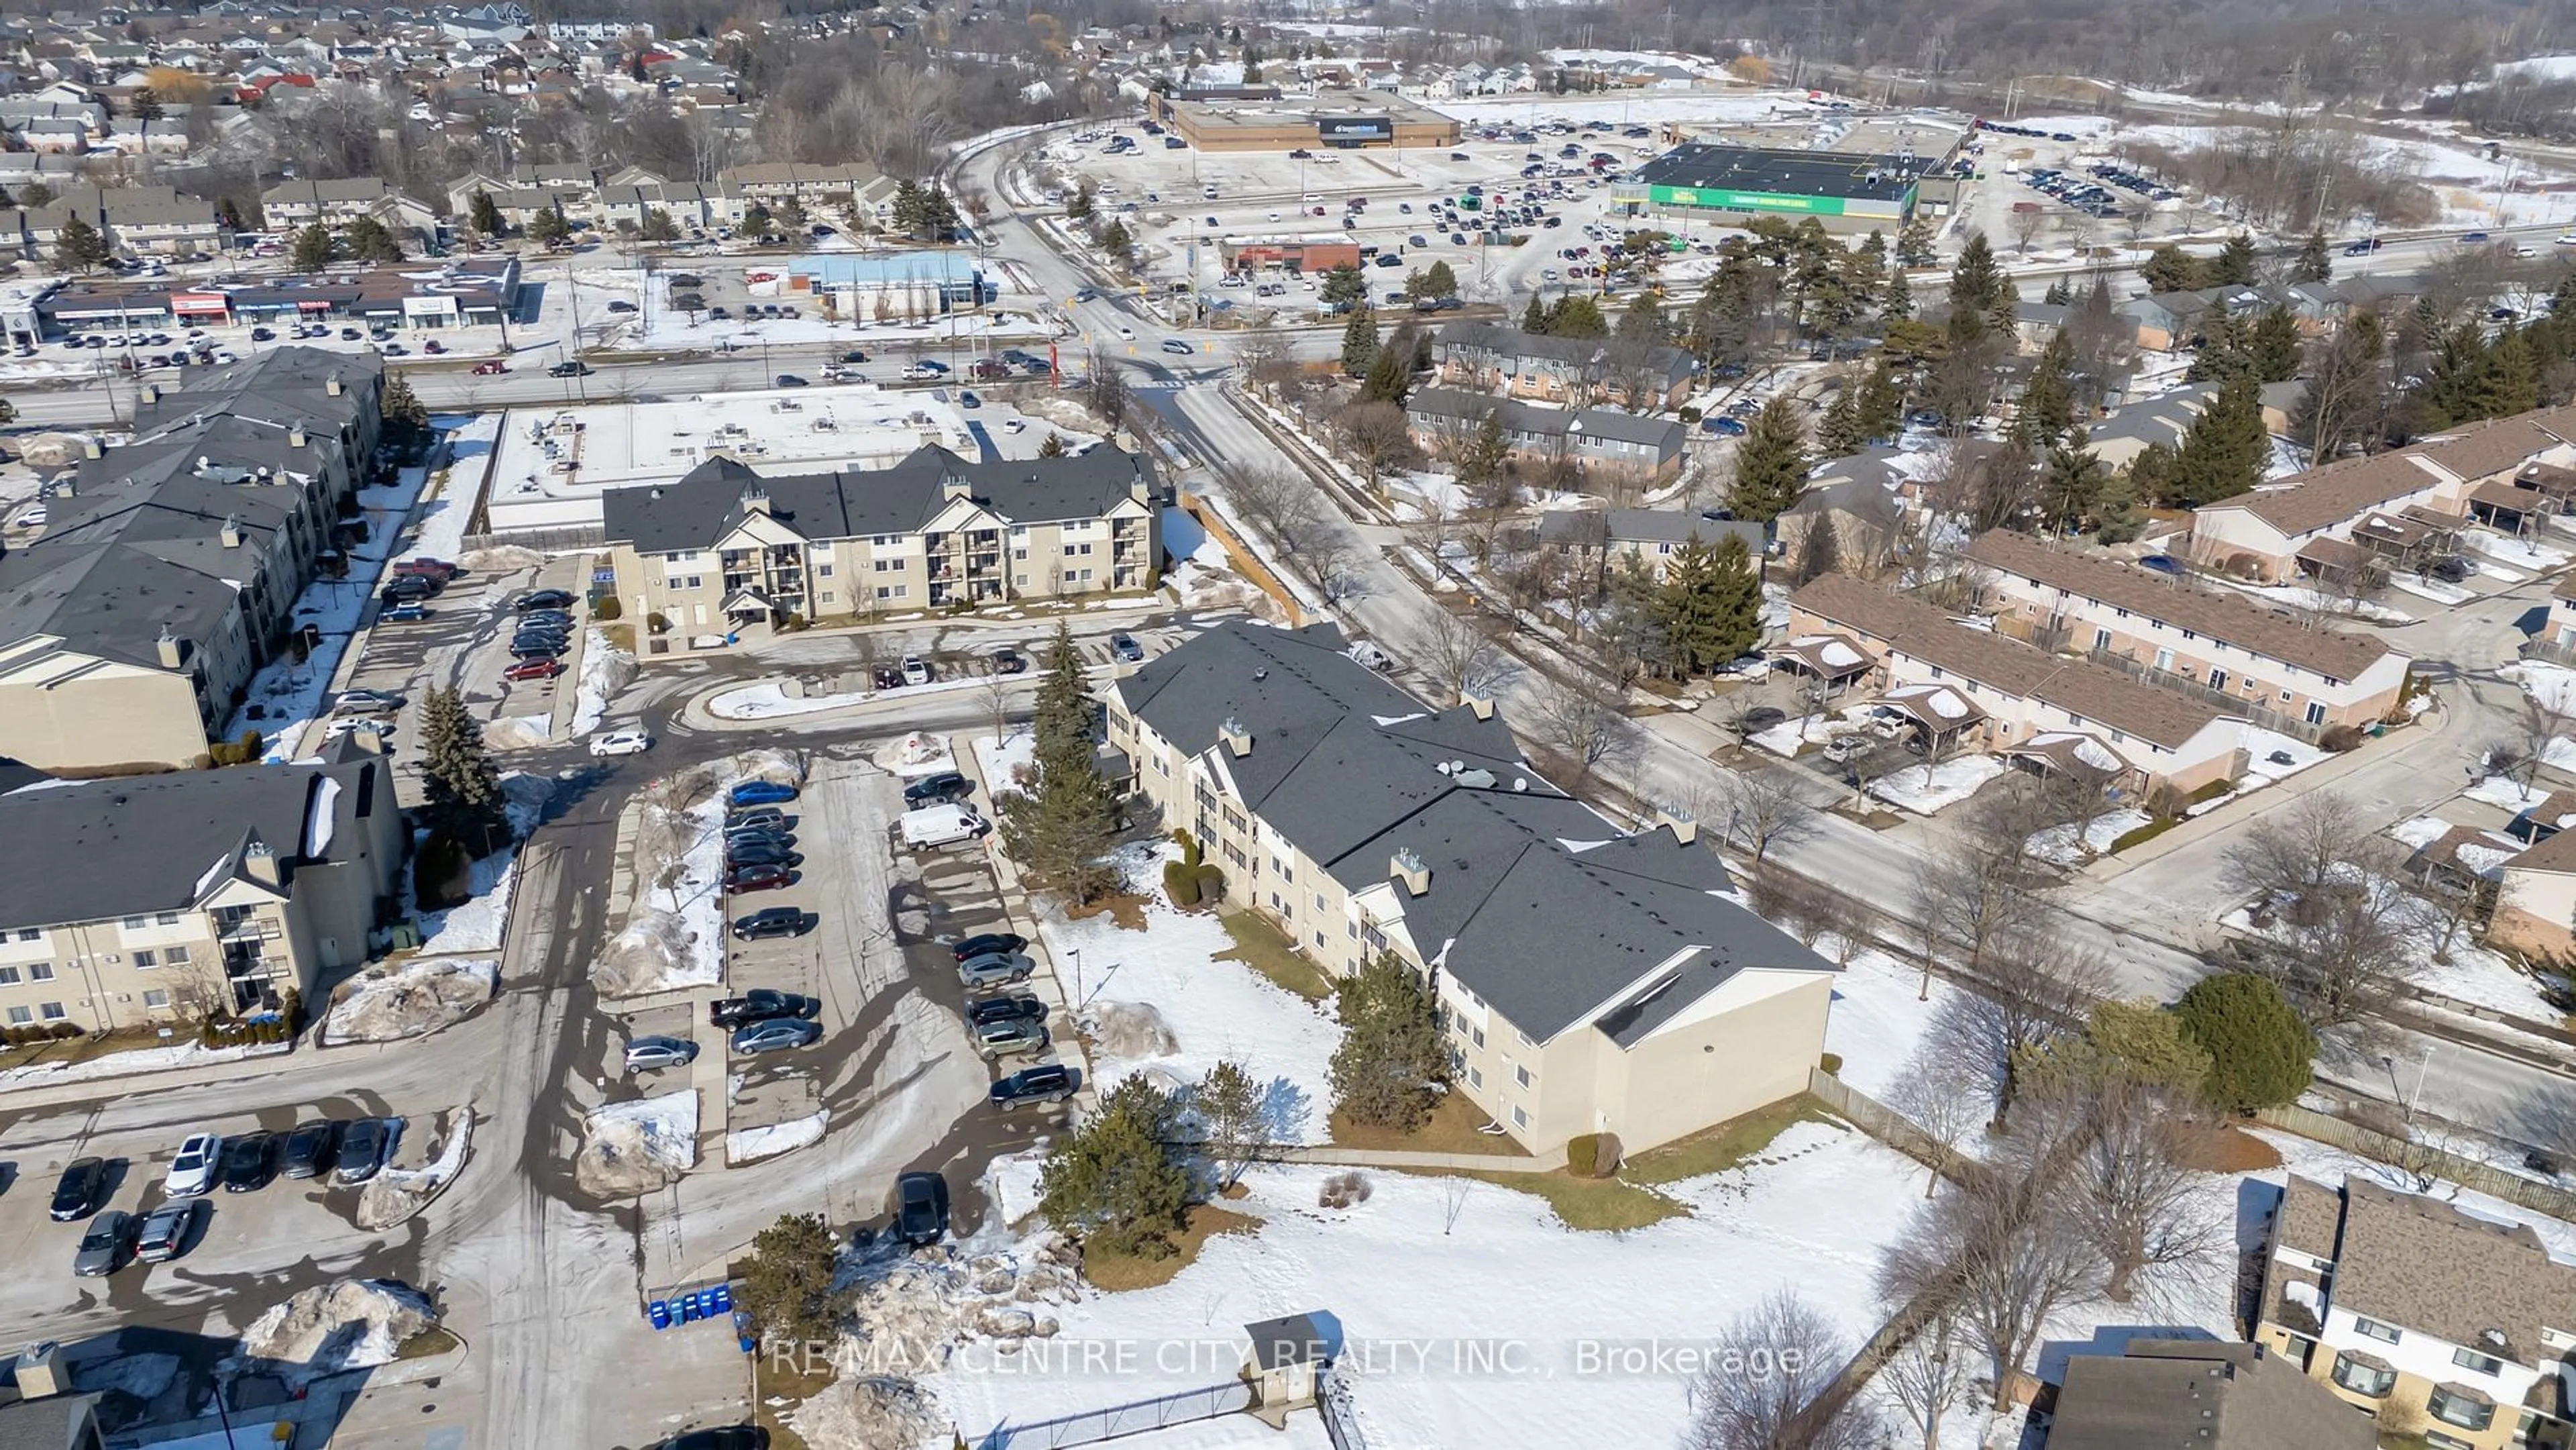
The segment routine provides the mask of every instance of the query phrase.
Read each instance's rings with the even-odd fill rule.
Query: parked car
[[[787,817],[775,805],[755,805],[728,812],[724,826],[728,832],[748,828],[769,828],[785,832]]]
[[[869,362],[869,356],[864,350],[851,349],[843,352],[839,358],[840,362],[846,364],[863,364]]]
[[[777,374],[775,386],[782,389],[801,388],[809,385],[807,380],[799,375],[788,373]]]
[[[908,784],[903,791],[903,799],[908,807],[938,802],[954,802],[972,794],[973,786],[961,772],[947,771],[933,774]]]
[[[565,667],[558,658],[522,658],[503,671],[503,678],[512,681],[548,680],[564,672]]]
[[[132,1215],[121,1210],[111,1210],[96,1216],[80,1239],[73,1268],[75,1275],[87,1277],[106,1276],[125,1266],[134,1252],[136,1223]]]
[[[891,1235],[905,1244],[918,1247],[938,1242],[947,1232],[949,1211],[948,1194],[943,1176],[930,1172],[908,1172],[899,1176],[895,1188],[895,1206]]]
[[[956,960],[961,963],[981,956],[1021,951],[1027,944],[1027,939],[1015,933],[1000,932],[973,935],[951,943]]]
[[[933,678],[931,667],[919,655],[905,655],[900,666],[904,682],[908,685],[923,685],[931,682]]]
[[[144,1218],[136,1238],[136,1255],[142,1262],[161,1263],[178,1258],[185,1252],[196,1223],[200,1207],[193,1199],[166,1201]]]
[[[283,1175],[289,1179],[300,1180],[316,1178],[327,1172],[334,1162],[344,1125],[338,1121],[316,1119],[300,1124],[285,1136],[283,1151]]]
[[[1141,645],[1132,635],[1119,631],[1109,637],[1109,647],[1113,658],[1121,662],[1135,663],[1144,661],[1145,656]]]
[[[2176,577],[2180,577],[2187,572],[2185,565],[2180,561],[2167,554],[2156,554],[2144,557],[2139,562],[2142,568]]]
[[[1015,984],[1026,980],[1034,973],[1034,963],[1027,955],[1018,952],[1002,953],[997,952],[961,961],[957,969],[960,982],[965,987],[978,990],[995,986]]]
[[[1027,1103],[1060,1101],[1070,1097],[1074,1090],[1072,1072],[1062,1064],[1043,1064],[1027,1068],[995,1081],[989,1089],[989,1101],[1007,1113]]]
[[[727,892],[741,894],[785,888],[795,883],[795,873],[784,864],[760,863],[742,865],[728,872],[722,885]]]
[[[431,618],[434,612],[426,606],[415,601],[405,601],[385,608],[379,613],[379,621],[388,623],[417,622]]]
[[[819,1016],[820,1002],[814,997],[764,988],[754,988],[736,997],[719,999],[709,1004],[709,1019],[712,1026],[730,1029],[761,1021],[782,1018],[810,1020]]]
[[[788,1018],[757,1022],[733,1033],[729,1044],[733,1052],[744,1055],[754,1055],[772,1051],[796,1049],[809,1046],[820,1038],[822,1030],[815,1022]]]
[[[617,730],[596,736],[590,741],[589,752],[595,756],[615,756],[639,754],[649,750],[653,743],[652,737],[642,730]]]
[[[728,842],[725,854],[726,868],[730,871],[744,871],[758,866],[791,870],[803,863],[803,855],[775,841]]]
[[[92,1156],[75,1159],[66,1165],[59,1178],[49,1209],[49,1217],[55,1222],[69,1222],[87,1217],[99,1208],[107,1187],[108,1167],[106,1160]]]
[[[568,647],[567,642],[559,638],[537,637],[519,637],[512,641],[509,652],[516,659],[552,659],[564,653]]]
[[[736,919],[731,925],[732,935],[739,940],[753,940],[801,935],[808,927],[807,917],[800,907],[769,907]]]
[[[543,609],[567,609],[575,602],[573,594],[560,589],[547,588],[524,592],[513,600],[510,607],[515,611],[522,612]]]
[[[340,1186],[353,1186],[373,1179],[391,1156],[400,1119],[362,1118],[349,1123],[343,1131],[331,1181]]]
[[[1041,998],[1023,991],[970,999],[965,1010],[965,1018],[971,1030],[993,1023],[1018,1020],[1043,1022],[1049,1014],[1049,1008]]]
[[[185,1138],[165,1175],[164,1194],[173,1199],[202,1196],[211,1190],[224,1143],[219,1134],[195,1133]]]
[[[977,1025],[972,1029],[978,1051],[990,1061],[1009,1056],[1024,1055],[1041,1051],[1048,1045],[1049,1035],[1042,1023],[1023,1018],[1013,1018]]]
[[[251,1192],[264,1188],[275,1178],[279,1168],[280,1140],[274,1133],[255,1131],[227,1140],[218,1179],[227,1193]]]
[[[659,1035],[634,1038],[630,1041],[623,1055],[623,1071],[630,1075],[686,1066],[693,1062],[700,1049],[697,1043],[684,1039]]]
[[[789,802],[798,799],[798,788],[793,785],[763,780],[755,780],[737,783],[728,791],[727,802],[732,808]]]
[[[1012,647],[1007,645],[996,648],[991,657],[993,674],[1004,676],[1022,674],[1027,668],[1026,659]]]
[[[2448,583],[2456,584],[2464,582],[2473,571],[2468,561],[2458,556],[2446,556],[2433,560],[2426,568],[2426,572],[2432,577]]]

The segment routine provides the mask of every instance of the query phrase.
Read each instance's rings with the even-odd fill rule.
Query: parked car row
[[[121,1179],[124,1163],[96,1156],[79,1157],[63,1167],[47,1210],[54,1222],[89,1221],[75,1252],[74,1274],[105,1277],[133,1262],[161,1263],[184,1255],[210,1212],[199,1201],[213,1192],[242,1193],[260,1191],[281,1176],[291,1180],[325,1179],[337,1187],[357,1186],[375,1178],[387,1164],[399,1133],[399,1119],[366,1118],[351,1120],[313,1119],[281,1134],[260,1129],[229,1136],[203,1131],[185,1137],[163,1177],[164,1202],[145,1215],[106,1207]]]

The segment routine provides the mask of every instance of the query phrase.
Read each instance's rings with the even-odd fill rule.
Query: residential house
[[[2169,450],[2178,449],[2199,415],[2217,395],[2215,384],[2187,385],[2157,396],[2125,404],[2107,417],[2087,426],[2087,441],[2098,459],[2110,470],[2124,469],[2151,445],[2160,445]]]
[[[30,1392],[23,1399],[0,1393],[0,1446],[26,1447],[30,1450],[104,1450],[105,1440],[95,1411],[100,1395]]]
[[[2530,464],[2576,465],[2576,408],[2542,410],[2474,424],[2388,453],[2334,462],[2306,471],[2285,483],[2202,506],[2194,515],[2188,550],[2199,562],[2250,579],[2272,583],[2329,566],[2330,561],[2309,557],[2318,541],[2373,545],[2366,524],[2397,523],[2416,513],[2423,527],[2466,520],[2472,495],[2485,483],[2509,483]]]
[[[2391,1434],[2419,1432],[2433,1450],[2502,1450],[2509,1445],[2561,1450],[2576,1440],[2567,1398],[2576,1377],[2576,1264],[2554,1257],[2531,1227],[2470,1214],[2448,1203],[2348,1174],[2337,1186],[2293,1175],[2269,1223],[2254,1340],[2297,1365],[2347,1403],[2372,1413]]]
[[[1441,328],[1432,351],[1441,381],[1457,387],[1568,406],[1608,401],[1641,412],[1676,409],[1687,396],[1696,369],[1688,353],[1664,345],[1639,348],[1613,340],[1553,337],[1491,323],[1455,321]]]
[[[1267,921],[1328,975],[1341,978],[1390,953],[1430,986],[1453,1057],[1456,1089],[1523,1148],[1545,1154],[1583,1133],[1608,1132],[1627,1153],[1671,1140],[1800,1092],[1820,1054],[1835,968],[1730,900],[1724,862],[1685,818],[1630,833],[1557,790],[1524,761],[1510,730],[1485,700],[1430,707],[1353,661],[1333,624],[1286,631],[1233,620],[1119,678],[1108,695],[1108,738],[1166,824],[1188,828],[1224,876],[1223,899]]]
[[[273,1008],[290,989],[309,999],[322,972],[365,961],[371,929],[397,906],[410,837],[386,757],[346,748],[329,759],[70,783],[0,798],[0,1022],[19,1027],[66,1023],[85,1032],[124,1029],[206,1014]]]
[[[378,203],[400,194],[380,177],[359,177],[329,180],[288,180],[262,194],[260,209],[271,230],[297,229],[318,221],[329,227],[340,227],[371,213]]]
[[[888,470],[766,478],[730,458],[713,458],[672,484],[609,490],[602,503],[617,592],[630,618],[663,621],[648,637],[648,652],[663,653],[674,636],[693,648],[789,621],[846,619],[872,613],[1152,589],[1160,576],[1159,488],[1143,458],[1106,445],[1064,458],[970,463],[942,448],[924,446]]]
[[[2319,628],[2236,592],[2160,575],[2096,552],[2052,545],[2030,535],[2000,529],[1975,538],[1967,553],[1997,614],[1997,627],[2050,649],[2080,651],[2160,685],[2203,696],[2276,727],[2307,735],[2330,726],[2366,727],[2391,715],[2402,701],[2410,660],[2379,635]]]
[[[1795,501],[1774,520],[1773,533],[1783,559],[1795,561],[1803,556],[1808,530],[1830,521],[1835,551],[1841,571],[1868,576],[1885,567],[1894,557],[1903,536],[1904,506],[1899,497],[1901,483],[1889,466],[1898,455],[1893,448],[1876,448],[1818,465]]]
[[[1626,566],[1624,561],[1635,558],[1652,578],[1661,581],[1674,555],[1693,540],[1712,548],[1729,535],[1744,542],[1759,574],[1767,544],[1761,525],[1689,511],[1633,508],[1549,510],[1541,516],[1534,541],[1540,546],[1601,578]]]
[[[2131,1339],[2117,1355],[2080,1353],[2069,1356],[2049,1421],[2043,1450],[2371,1450],[2379,1443],[2374,1426],[2288,1360],[2258,1344],[2197,1339]]]
[[[1415,392],[1405,406],[1416,443],[1435,452],[1450,452],[1478,436],[1488,415],[1500,422],[1512,461],[1539,468],[1570,462],[1589,473],[1622,476],[1640,483],[1668,480],[1680,472],[1688,433],[1678,420],[1640,416],[1605,407],[1551,408],[1452,389],[1432,388]]]
[[[2242,756],[2242,713],[2149,684],[2111,666],[2052,654],[1986,629],[1972,628],[1932,605],[1838,573],[1806,583],[1791,596],[1788,634],[1794,639],[1837,634],[1869,654],[1889,703],[1917,719],[1920,734],[1938,744],[2004,755],[2042,773],[2071,751],[2135,793],[2166,785],[2184,792],[2236,775]]]
[[[810,214],[842,197],[853,197],[880,178],[874,168],[856,162],[829,166],[782,162],[749,164],[728,168],[718,174],[718,181],[741,199],[744,208],[755,202],[774,210],[792,199]]]

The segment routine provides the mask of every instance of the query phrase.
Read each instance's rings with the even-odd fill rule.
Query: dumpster
[[[673,1321],[668,1302],[658,1299],[649,1302],[647,1308],[648,1318],[654,1330],[659,1331],[668,1329]]]

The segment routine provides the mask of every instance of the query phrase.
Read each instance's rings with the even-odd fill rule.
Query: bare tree
[[[1353,459],[1365,469],[1371,490],[1381,490],[1381,472],[1407,462],[1414,454],[1409,424],[1403,408],[1393,402],[1365,402],[1348,406],[1334,417],[1334,427]]]
[[[1293,349],[1293,339],[1272,321],[1265,318],[1240,333],[1234,345],[1235,357],[1245,379],[1257,387],[1266,389],[1278,387],[1295,379],[1298,371]]]
[[[2266,941],[2253,962],[2280,981],[2284,991],[2320,1033],[2355,1028],[2376,1014],[2424,965],[2415,937],[2423,908],[2407,890],[2402,848],[2374,834],[2357,806],[2333,792],[2318,792],[2258,823],[2226,854],[2222,878],[2253,901]]]
[[[1830,889],[1783,867],[1757,864],[1745,883],[1749,902],[1756,915],[1787,932],[1804,946],[1813,948],[1830,928],[1832,917],[1827,898],[1832,894]]]
[[[1849,1352],[1827,1319],[1793,1293],[1782,1290],[1733,1320],[1721,1335],[1721,1347],[1693,1388],[1694,1417],[1680,1439],[1685,1450],[1870,1450],[1881,1443],[1882,1428],[1867,1406],[1834,1394],[1835,1382]]]
[[[2102,1295],[2114,1302],[2127,1303],[2138,1293],[2143,1275],[2150,1290],[2216,1259],[2222,1246],[2216,1220],[2202,1211],[2198,1198],[2205,1176],[2176,1159],[2173,1134],[2180,1115],[2159,1093],[2111,1083],[2096,1090],[2084,1106],[2082,1148],[2070,1157],[2067,1201],[2075,1223],[2103,1261]]]
[[[1445,569],[1445,551],[1455,532],[1458,520],[1454,509],[1445,496],[1435,496],[1415,508],[1413,515],[1403,525],[1407,540],[1422,553],[1436,576]]]
[[[1950,1406],[1966,1394],[1970,1383],[1970,1361],[1958,1341],[1961,1336],[1956,1316],[1946,1311],[1934,1315],[1881,1370],[1878,1377],[1910,1421],[1923,1432],[1922,1450],[1940,1450],[1940,1425]]]
[[[1469,694],[1480,694],[1492,689],[1506,660],[1481,621],[1444,610],[1436,612],[1431,627],[1413,643],[1412,654],[1438,691],[1437,700],[1445,705]]]
[[[1961,1050],[1958,1038],[1936,1033],[1926,1036],[1887,1091],[1887,1104],[1921,1132],[1933,1152],[1924,1196],[1933,1197],[1941,1180],[1960,1165],[1963,1145],[1989,1123],[1999,1082],[1994,1062]]]
[[[1325,511],[1314,483],[1284,466],[1264,464],[1231,469],[1224,474],[1224,496],[1231,502],[1246,525],[1263,535],[1284,553],[1296,553],[1318,529]]]
[[[2324,889],[2341,874],[2352,845],[2371,836],[2370,828],[2355,805],[2337,792],[2320,790],[2256,822],[2224,856],[2221,879],[2261,907],[2276,899],[2295,900]]]
[[[1358,557],[1358,543],[1348,534],[1337,530],[1319,529],[1310,532],[1301,555],[1316,586],[1328,604],[1341,601],[1351,589],[1353,567]]]
[[[2036,919],[2041,907],[2028,888],[2029,878],[2025,863],[1963,848],[1965,832],[1954,832],[1944,848],[1928,853],[1917,865],[1910,898],[1913,922],[1922,940],[1925,996],[1931,972],[1942,950],[1956,952],[1971,975],[1982,974],[1988,953],[2004,935]]]
[[[2571,720],[2567,713],[2527,694],[2522,698],[2521,711],[2517,718],[2517,739],[2523,758],[2522,784],[2528,789],[2533,787],[2537,772],[2555,741],[2570,733]]]
[[[1621,740],[1626,730],[1622,690],[1612,677],[1588,668],[1577,668],[1558,675],[1546,675],[1536,693],[1533,723],[1543,744],[1564,756],[1577,781],[1587,778]]]
[[[2045,209],[2036,203],[2019,203],[2011,214],[2008,226],[2020,252],[2025,254],[2029,252],[2034,241],[2048,229],[2050,219]]]
[[[1791,846],[1814,837],[1821,828],[1818,811],[1800,794],[1798,779],[1788,770],[1753,768],[1728,772],[1719,778],[1716,802],[1727,837],[1751,850],[1757,868],[1774,845]]]

